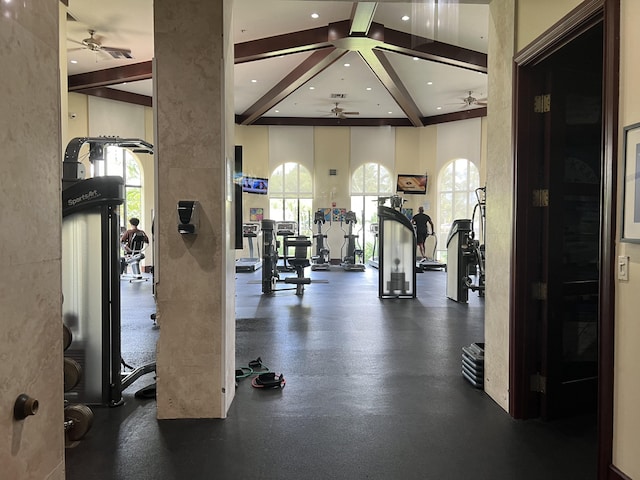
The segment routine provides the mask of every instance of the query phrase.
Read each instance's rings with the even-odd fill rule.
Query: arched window
[[[371,231],[371,223],[378,223],[377,213],[378,197],[392,195],[395,184],[388,169],[381,165],[376,163],[366,163],[357,168],[353,173],[351,179],[351,210],[355,212],[360,226],[353,232],[360,232],[360,236],[365,255],[365,261],[369,259],[373,254],[373,248],[375,240],[375,236]]]
[[[129,150],[116,146],[107,146],[105,149],[105,156],[104,160],[94,160],[93,165],[93,176],[120,176],[124,179],[125,187],[125,203],[121,206],[120,215],[121,226],[127,227],[128,218],[135,217],[143,220],[142,189],[142,171],[139,162]]]
[[[466,159],[456,159],[446,164],[441,170],[438,177],[438,217],[436,223],[436,230],[438,241],[437,258],[446,262],[446,241],[453,221],[457,219],[471,219],[474,207],[477,203],[476,190],[479,186],[480,179],[477,167],[470,161]],[[478,225],[473,226],[477,232]],[[476,214],[476,223],[479,218]]]
[[[278,166],[272,173],[269,182],[270,218],[276,221],[293,221],[298,224],[299,234],[311,236],[313,188],[312,176],[307,168],[297,162],[288,162]]]

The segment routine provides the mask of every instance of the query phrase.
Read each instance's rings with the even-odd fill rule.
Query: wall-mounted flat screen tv
[[[397,192],[407,194],[426,194],[427,184],[427,175],[419,175],[403,174],[399,174],[397,178]]]
[[[242,180],[242,191],[247,193],[262,194],[266,195],[268,192],[268,179],[264,178],[244,176]]]

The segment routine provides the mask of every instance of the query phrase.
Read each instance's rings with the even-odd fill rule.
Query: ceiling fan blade
[[[361,112],[351,111],[343,111],[342,114],[345,115],[359,115],[360,113]]]
[[[73,48],[67,49],[67,52],[71,52],[87,50],[86,49],[85,47],[76,47],[78,48]]]
[[[67,41],[72,43],[80,45],[84,45],[83,42],[75,40],[68,38],[67,37]]]

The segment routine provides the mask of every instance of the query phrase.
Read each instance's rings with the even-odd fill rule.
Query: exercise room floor
[[[260,357],[265,365],[285,375],[286,387],[281,390],[254,389],[248,378],[240,381],[226,420],[156,420],[156,400],[135,399],[134,392],[153,382],[153,374],[141,378],[124,392],[125,405],[114,408],[94,408],[95,421],[87,436],[74,447],[66,450],[67,480],[262,479],[316,479],[461,480],[596,479],[596,439],[595,416],[550,423],[514,420],[481,390],[475,388],[461,376],[461,347],[483,341],[484,301],[472,292],[468,304],[459,304],[445,298],[445,271],[429,271],[417,275],[417,299],[379,300],[377,270],[369,268],[364,272],[346,272],[333,266],[333,271],[306,271],[317,282],[307,286],[302,297],[287,289],[268,296],[261,294],[261,271],[237,274],[236,318],[237,322],[236,368]],[[135,367],[152,360],[159,331],[148,316],[155,311],[150,282],[132,284],[122,281],[122,353],[125,361]]]

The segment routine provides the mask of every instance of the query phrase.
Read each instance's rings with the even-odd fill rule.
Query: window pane
[[[282,199],[274,198],[270,198],[270,209],[268,218],[269,218],[275,221],[280,221],[284,220],[283,201]]]
[[[299,202],[300,215],[300,219],[299,234],[307,236],[312,238],[313,232],[313,224],[312,203],[312,199],[300,199]]]
[[[132,185],[141,186],[142,184],[141,174],[139,166],[137,160],[132,156],[130,152],[125,150],[126,168],[126,176],[125,180],[127,185]]]
[[[126,203],[126,213],[127,219],[134,217],[138,218],[142,218],[141,191],[141,187],[125,187]]]
[[[479,187],[480,185],[479,172],[477,168],[476,168],[474,164],[470,163],[469,167],[469,183],[470,187],[475,186],[477,186],[475,188]]]
[[[366,194],[375,196],[388,194],[394,192],[395,183],[392,178],[390,173],[386,168],[375,163],[367,163],[357,168],[354,172],[351,178],[351,192],[354,194]]]
[[[440,176],[439,187],[440,191],[453,191],[453,163],[450,163],[444,170]]]
[[[364,193],[369,193],[376,194],[379,190],[379,168],[378,164],[370,163],[364,164],[365,170],[365,188]]]
[[[380,176],[379,193],[384,194],[384,193],[388,194],[392,193],[395,182],[393,182],[390,172],[386,168],[382,167],[380,169]]]
[[[284,199],[284,216],[283,220],[288,221],[298,222],[298,203],[297,199]]]
[[[284,166],[282,165],[276,168],[273,172],[269,181],[269,185],[270,195],[274,195],[277,196],[283,192],[283,178]]]
[[[299,177],[300,181],[299,190],[300,193],[306,193],[311,195],[313,192],[313,184],[312,177],[309,171],[304,167],[300,165],[299,172],[300,176]]]
[[[468,188],[468,160],[464,159],[457,159],[454,164],[455,178],[455,191],[467,190]]]
[[[284,188],[284,192],[297,193],[298,191],[298,169],[294,165],[296,164],[287,163],[285,165]]]
[[[358,167],[352,176],[351,189],[352,193],[363,193],[364,189],[364,170],[362,167]]]
[[[123,150],[119,147],[110,146],[105,148],[106,152],[106,175],[120,176],[124,178],[123,161]]]

